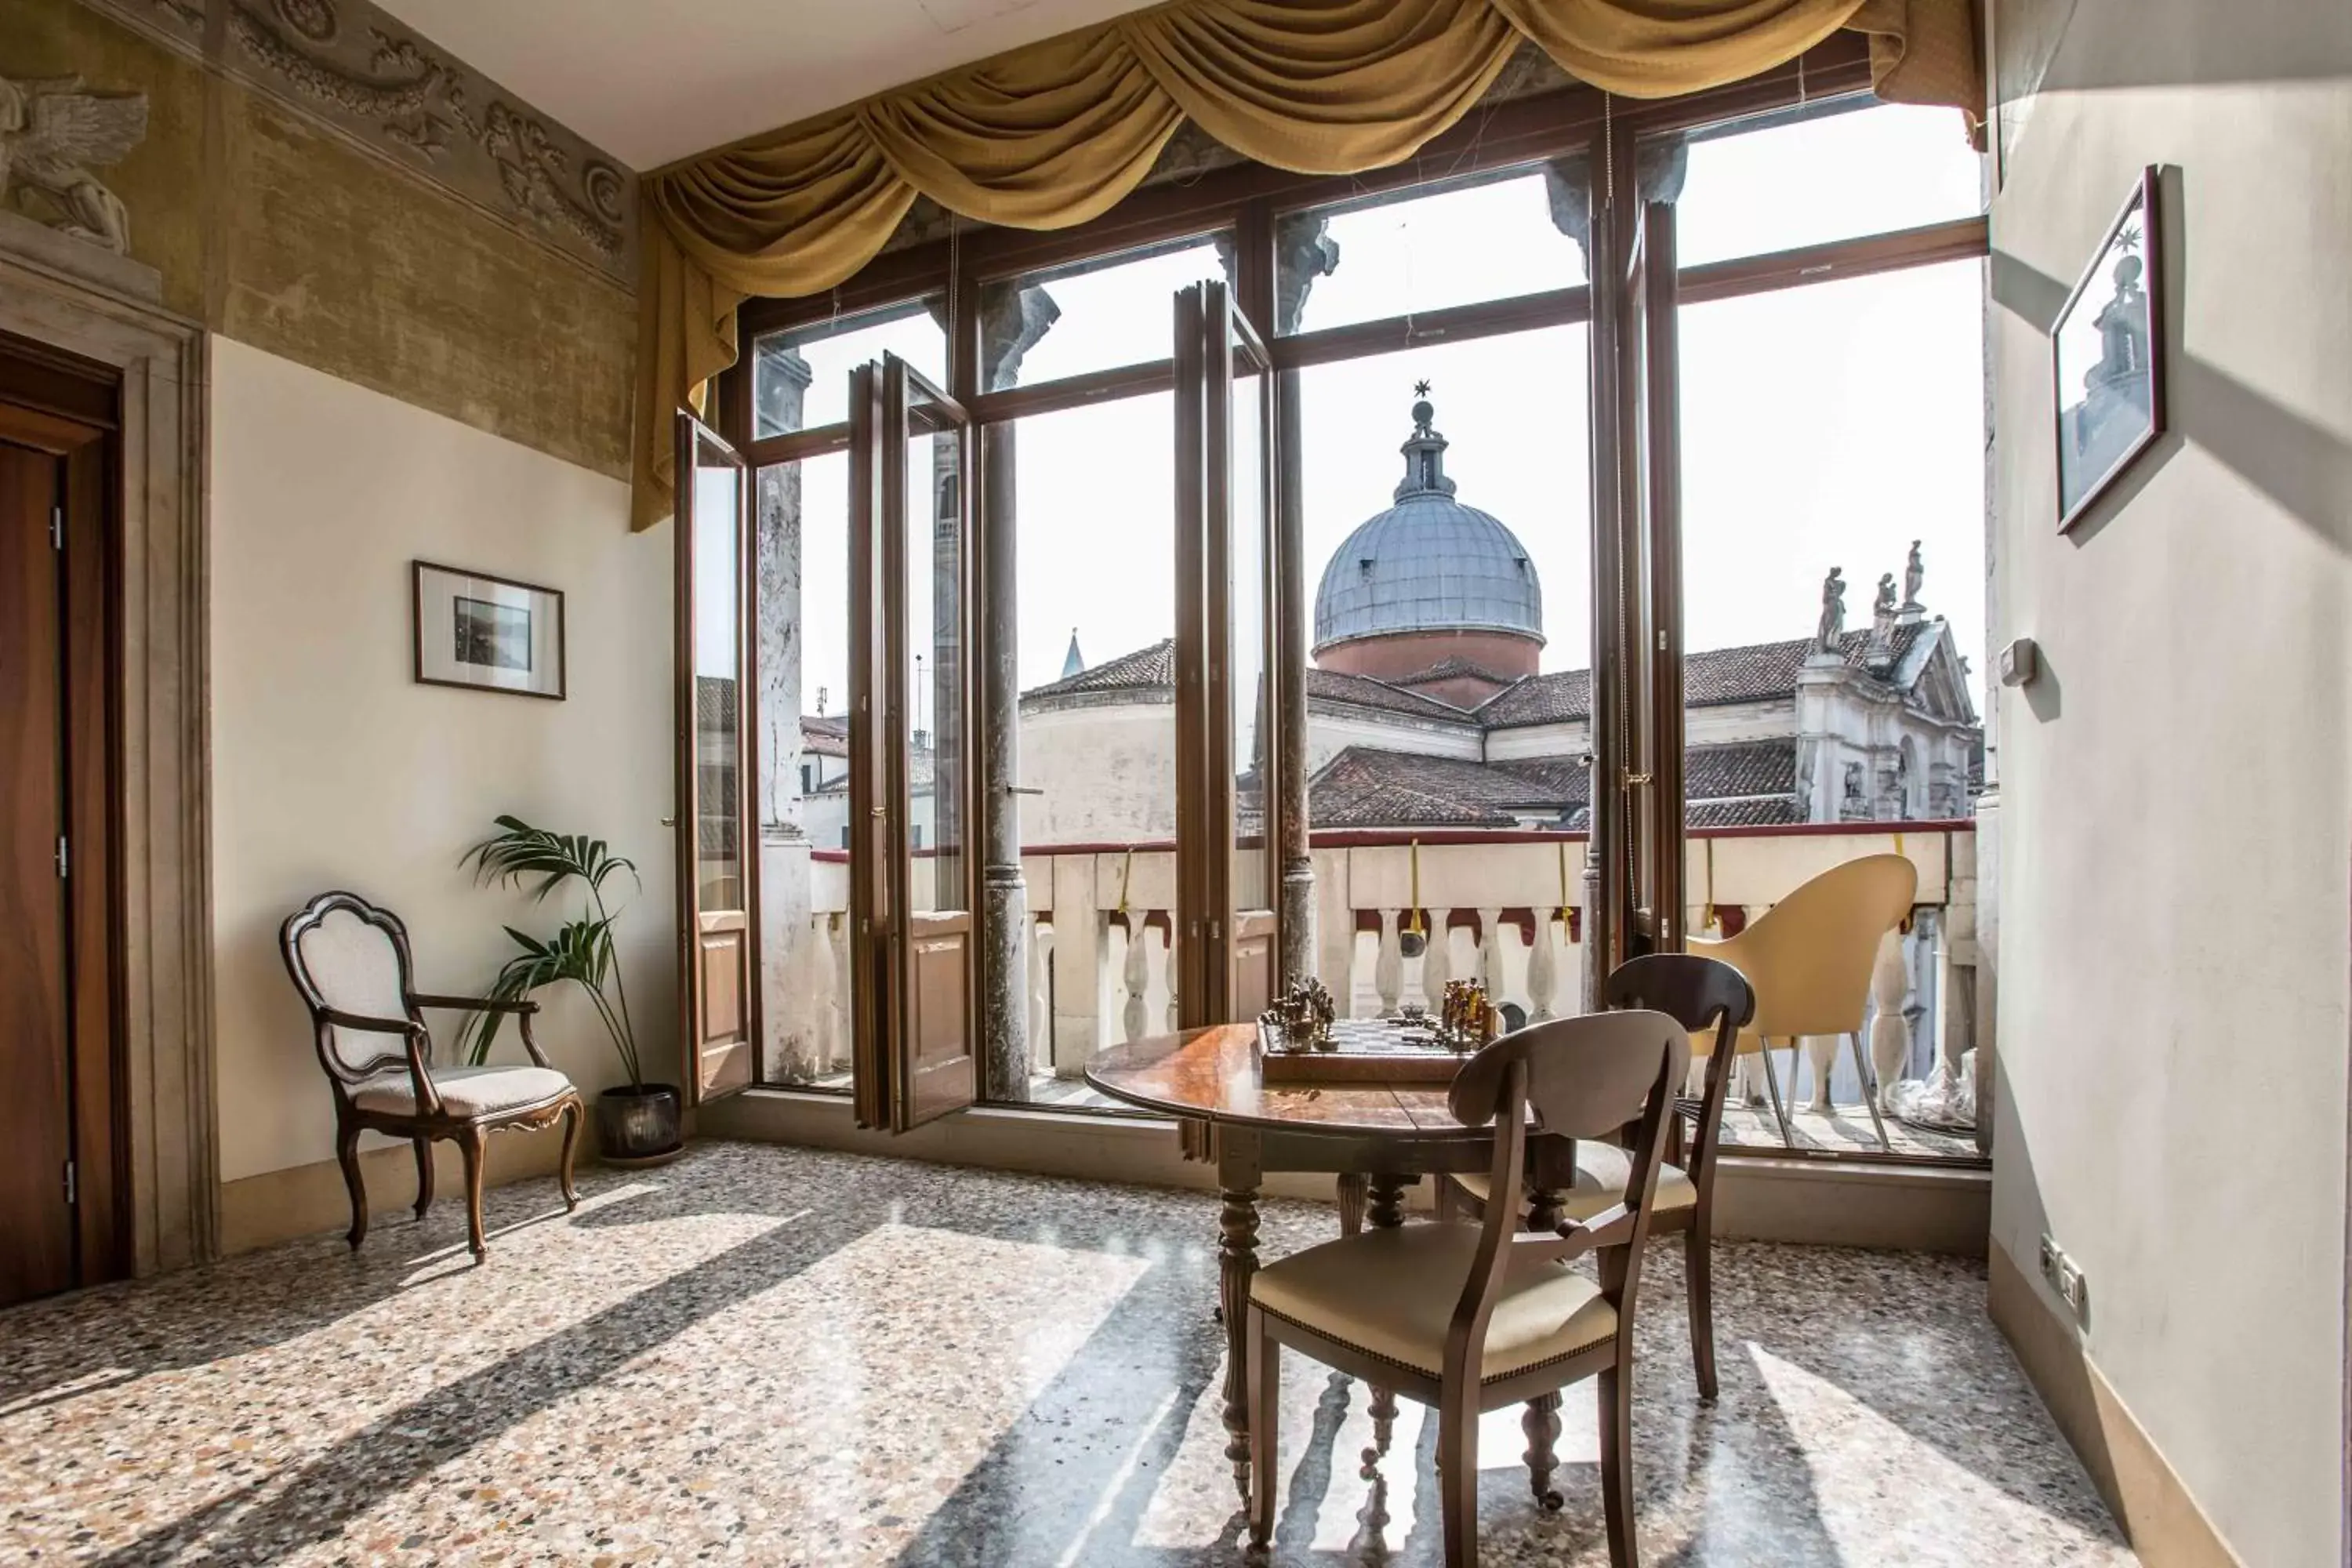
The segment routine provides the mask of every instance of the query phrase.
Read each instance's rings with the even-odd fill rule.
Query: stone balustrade
[[[1430,833],[1418,840],[1395,833],[1321,834],[1314,849],[1317,972],[1346,1016],[1379,1016],[1414,1000],[1434,1007],[1448,979],[1475,978],[1528,1022],[1575,1013],[1590,1005],[1582,935],[1585,842],[1581,835]],[[1752,920],[1796,886],[1836,864],[1866,855],[1901,852],[1919,868],[1918,900],[1908,932],[1889,932],[1874,969],[1863,1044],[1882,1089],[1882,1111],[1928,1107],[1937,1121],[1964,1125],[1973,1109],[1962,1058],[1973,1047],[1975,841],[1966,824],[1892,832],[1883,825],[1826,825],[1782,829],[1694,831],[1689,843],[1687,930],[1702,935],[1727,910]],[[1166,842],[1041,848],[1024,858],[1032,924],[1024,959],[1032,1048],[1037,1072],[1074,1078],[1098,1048],[1174,1028],[1175,852]],[[810,903],[772,979],[791,998],[791,1047],[781,1055],[795,1081],[813,1081],[848,1068],[847,868],[839,851],[803,851],[810,856]],[[1862,1106],[1852,1054],[1834,1039],[1804,1040],[1797,1082],[1781,1082],[1790,1102],[1819,1112]],[[1761,1094],[1761,1077],[1744,1070],[1739,1092]],[[781,1009],[769,1006],[772,1047]]]

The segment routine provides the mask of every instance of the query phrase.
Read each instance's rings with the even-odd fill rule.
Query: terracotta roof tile
[[[1024,698],[1173,687],[1175,681],[1173,639],[1169,638],[1087,668],[1077,674],[1031,689],[1021,695]]]
[[[1589,777],[1581,756],[1491,763],[1357,746],[1336,754],[1310,781],[1309,819],[1318,828],[1360,828],[1416,826],[1514,827],[1533,817],[1581,828],[1587,822]],[[1761,742],[1693,748],[1685,752],[1687,821],[1695,826],[1801,821],[1802,814],[1795,796],[1793,742]]]
[[[1480,679],[1499,685],[1509,685],[1517,678],[1503,675],[1464,658],[1450,657],[1425,668],[1399,679],[1391,684],[1409,687],[1416,684],[1464,678]]]
[[[846,757],[847,750],[846,720],[839,716],[803,715],[801,720],[802,747],[804,752],[824,756]]]
[[[1468,711],[1437,699],[1404,689],[1395,684],[1363,676],[1308,667],[1305,689],[1310,700],[1344,702],[1412,716],[1465,723],[1474,722]]]
[[[1785,698],[1794,693],[1798,675],[1812,647],[1811,638],[1705,650],[1685,657],[1685,703],[1687,708]],[[1591,711],[1590,671],[1579,669],[1530,677],[1491,699],[1475,711],[1488,729],[1587,720]],[[1840,639],[1840,657],[1848,668],[1868,670],[1871,631],[1865,628],[1845,632]],[[1891,639],[1892,663],[1906,658],[1920,637],[1939,629],[1941,621],[1931,619],[1895,627]]]

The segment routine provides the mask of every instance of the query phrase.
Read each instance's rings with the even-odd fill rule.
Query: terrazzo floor
[[[0,1314],[0,1560],[11,1563],[971,1564],[997,1568],[1160,1568],[1240,1563],[1240,1521],[1219,1423],[1223,1331],[1213,1323],[1215,1205],[1208,1196],[1016,1176],[765,1145],[713,1142],[656,1173],[588,1172],[580,1211],[566,1216],[547,1181],[493,1193],[489,1263],[468,1267],[459,1206],[446,1199],[422,1226],[383,1216],[359,1257],[328,1236],[150,1282],[63,1298]],[[1678,1247],[1654,1247],[1645,1282],[1635,1425],[1642,1562],[1655,1568],[1800,1564],[2125,1564],[2134,1562],[1985,1315],[1979,1267],[1930,1257],[1727,1243],[1717,1254],[1723,1397],[1711,1410],[1696,1402],[1682,1320]],[[1433,1424],[1406,1404],[1388,1458],[1364,1477],[1365,1388],[1286,1355],[1278,1563],[1436,1564]],[[1483,1561],[1493,1565],[1604,1563],[1590,1393],[1576,1390],[1564,1411],[1560,1513],[1541,1514],[1528,1495],[1516,1411],[1489,1417],[1481,1448]],[[1261,1247],[1271,1257],[1333,1233],[1328,1206],[1268,1204]]]
[[[1875,1127],[1864,1106],[1844,1102],[1831,1115],[1801,1104],[1789,1111],[1790,1136],[1798,1148],[1869,1156],[1882,1152]],[[1884,1121],[1892,1152],[1908,1156],[1929,1156],[1977,1163],[1981,1157],[1972,1134],[1953,1133],[1909,1124],[1889,1116]],[[1134,1109],[1100,1093],[1079,1078],[1036,1073],[1030,1079],[1029,1103],[1058,1110],[1134,1114]],[[1780,1124],[1768,1106],[1731,1102],[1725,1107],[1722,1133],[1727,1148],[1773,1153],[1784,1148]],[[850,1093],[850,1075],[842,1072],[805,1087]]]

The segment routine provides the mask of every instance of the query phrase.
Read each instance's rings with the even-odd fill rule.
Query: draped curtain
[[[850,277],[879,250],[920,193],[956,214],[991,224],[1044,229],[1078,225],[1109,209],[1139,184],[1184,119],[1251,160],[1302,174],[1339,175],[1398,163],[1456,121],[1479,100],[1524,38],[1572,76],[1613,94],[1658,98],[1725,85],[1786,62],[1843,27],[1867,33],[1879,97],[1981,111],[1982,91],[1969,0],[1171,0],[1169,4],[1003,55],[703,156],[646,178],[633,525],[648,528],[670,512],[672,412],[736,359],[735,309],[746,297],[818,293]]]

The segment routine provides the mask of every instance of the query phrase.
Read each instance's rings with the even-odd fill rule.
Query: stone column
[[[981,1003],[982,1094],[990,1100],[1018,1103],[1030,1099],[1031,1056],[1027,942],[1032,939],[1020,826],[1018,619],[1014,427],[1000,423],[980,437],[981,503],[976,515],[981,556],[979,742],[982,969]],[[982,305],[981,331],[984,385],[994,391],[1016,384],[1022,358],[1057,320],[1060,311],[1043,289],[1009,288],[992,291]]]
[[[759,697],[758,763],[761,786],[757,820],[764,827],[789,826],[796,837],[803,828],[798,769],[801,759],[801,717],[804,711],[802,594],[803,516],[801,465],[793,463],[761,468],[756,475],[753,545],[756,574],[755,670]],[[796,431],[801,426],[812,370],[799,355],[787,352],[762,359],[759,379],[761,423],[768,428]]]
[[[800,464],[764,467],[754,474],[752,548],[755,598],[752,677],[758,695],[756,827],[761,930],[759,984],[772,1005],[766,1008],[757,1066],[761,1079],[802,1081],[824,1071],[826,1008],[808,977],[829,967],[815,921],[800,773],[803,759],[801,718],[809,709],[804,676],[803,560],[805,520]],[[763,357],[757,378],[761,427],[783,431],[801,427],[812,370],[797,353],[786,350]]]
[[[1013,508],[1014,431],[1000,424],[981,434],[983,496],[981,559],[982,643],[980,748],[982,884],[983,1093],[990,1100],[1019,1103],[1031,1098],[1027,942],[1031,939],[1019,818],[1018,654],[1015,531]]]
[[[1303,540],[1303,461],[1299,372],[1278,372],[1275,390],[1278,405],[1276,450],[1277,557],[1291,569],[1283,575],[1276,651],[1280,673],[1280,714],[1276,724],[1280,836],[1280,984],[1316,973],[1317,908],[1307,788],[1307,710],[1304,677],[1307,662],[1307,606],[1309,593]],[[1337,269],[1339,246],[1327,235],[1328,220],[1309,215],[1297,215],[1279,222],[1276,237],[1276,303],[1277,333],[1296,331],[1313,281]]]

